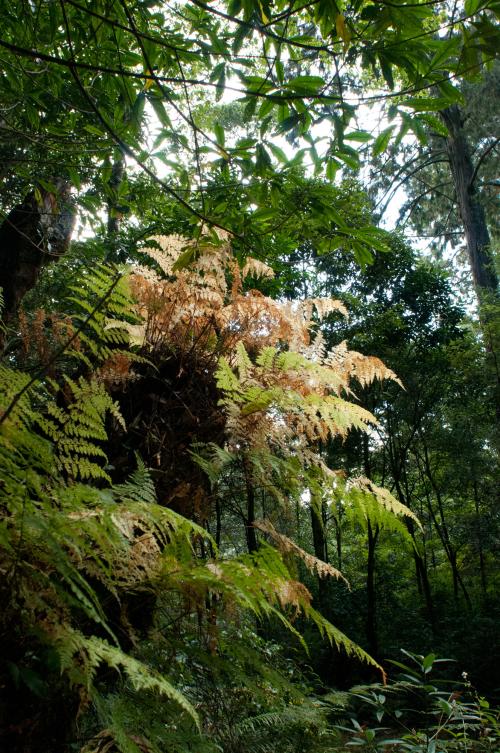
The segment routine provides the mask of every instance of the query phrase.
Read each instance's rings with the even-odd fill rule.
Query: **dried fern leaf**
[[[349,586],[348,582],[338,569],[307,552],[299,546],[288,537],[278,532],[269,520],[262,520],[253,522],[254,527],[266,534],[275,542],[279,550],[283,554],[287,554],[291,553],[301,559],[309,570],[316,573],[319,577],[323,578],[328,576],[343,580]]]

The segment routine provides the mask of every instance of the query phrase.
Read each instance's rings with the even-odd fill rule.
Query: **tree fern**
[[[137,467],[123,483],[112,484],[105,449],[110,425],[126,429],[117,403],[108,388],[120,372],[127,381],[133,360],[191,355],[201,374],[211,376],[214,406],[223,412],[227,437],[223,447],[193,445],[193,457],[210,477],[213,497],[233,476],[244,482],[244,489],[260,489],[279,498],[282,505],[308,487],[313,474],[324,469],[317,442],[332,436],[344,436],[352,428],[366,429],[376,419],[350,399],[352,379],[363,384],[375,378],[394,378],[381,362],[349,351],[344,345],[327,354],[321,342],[311,343],[312,317],[343,309],[339,303],[311,301],[295,306],[272,301],[254,292],[243,293],[243,276],[267,273],[263,267],[250,262],[242,273],[231,255],[227,237],[182,246],[194,262],[189,268],[172,257],[182,239],[160,243],[162,251],[149,254],[166,274],[163,278],[146,269],[136,270],[131,285],[138,300],[132,302],[126,277],[111,265],[99,266],[73,286],[70,300],[72,332],[48,361],[29,375],[17,371],[14,363],[1,367],[0,459],[6,472],[0,488],[0,571],[6,575],[1,587],[7,616],[21,622],[32,645],[47,644],[57,651],[63,672],[84,698],[105,706],[106,682],[101,682],[103,666],[115,670],[120,688],[137,696],[164,696],[173,717],[181,711],[189,737],[203,710],[187,697],[189,686],[181,672],[173,673],[165,656],[181,661],[197,652],[199,672],[224,660],[226,626],[231,622],[278,621],[307,650],[297,618],[311,620],[325,639],[376,668],[378,664],[312,607],[312,597],[305,585],[292,577],[284,558],[292,552],[322,575],[329,568],[269,525],[265,531],[283,551],[264,543],[250,554],[223,558],[205,529],[157,502],[154,485],[145,464],[138,456]],[[406,514],[381,492],[360,485],[352,488],[353,508],[368,511],[370,493],[388,515]],[[127,752],[150,744],[131,736],[115,719],[103,721],[112,744]],[[142,353],[136,354],[128,331],[142,320]],[[137,600],[147,607],[143,625],[131,605]],[[144,641],[151,645],[151,655],[141,649]]]

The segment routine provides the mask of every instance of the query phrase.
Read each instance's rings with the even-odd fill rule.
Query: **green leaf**
[[[468,16],[474,15],[480,7],[484,4],[484,0],[465,0],[464,7],[465,14]]]
[[[383,53],[379,53],[379,62],[383,77],[392,92],[394,88],[394,81],[391,64]]]
[[[264,144],[259,143],[256,147],[256,158],[255,167],[257,174],[261,175],[267,172],[270,167],[272,166],[272,162],[269,154],[263,145]]]
[[[160,122],[164,127],[169,129],[173,127],[170,119],[165,109],[164,102],[156,97],[150,97],[149,100]]]
[[[375,140],[373,147],[373,156],[376,157],[383,153],[387,148],[390,141],[395,128],[395,126],[389,126],[380,133]]]
[[[278,58],[275,63],[275,68],[277,79],[281,85],[284,81],[284,68],[283,64],[280,59],[279,61]]]
[[[313,96],[319,92],[325,85],[325,81],[322,77],[314,76],[298,76],[287,81],[285,87],[292,90],[295,92],[304,96]]]
[[[224,128],[217,121],[214,125],[214,131],[216,138],[217,144],[222,147],[224,147],[225,143],[225,133]]]
[[[258,115],[262,118],[266,117],[273,109],[276,106],[274,101],[271,99],[264,99],[259,109]]]
[[[276,158],[280,162],[283,164],[287,164],[288,158],[286,154],[280,147],[275,144],[271,142],[266,142],[267,146],[271,152]]]
[[[183,270],[195,261],[198,255],[197,250],[195,246],[190,246],[185,250],[181,253],[171,268],[174,272]]]
[[[374,138],[372,134],[366,131],[361,130],[357,130],[346,134],[344,134],[344,139],[358,142],[363,143],[370,141]]]
[[[360,164],[359,155],[350,153],[344,151],[336,151],[336,157],[350,167],[351,169],[356,170],[360,168]]]
[[[442,97],[440,98],[420,97],[418,98],[413,98],[403,99],[400,104],[403,106],[409,107],[416,111],[420,111],[424,112],[428,111],[432,112],[441,110],[449,106],[450,102],[448,99]]]
[[[425,674],[428,674],[431,670],[433,666],[436,656],[434,653],[431,653],[426,656],[425,657],[422,662],[422,667]]]
[[[265,208],[265,207],[257,210],[252,214],[252,218],[257,221],[266,221],[271,219],[275,219],[279,213],[277,209],[271,208]]]
[[[326,170],[326,176],[329,181],[334,181],[337,172],[341,164],[334,158],[330,157],[327,161]]]
[[[434,115],[429,113],[420,115],[420,121],[425,122],[432,131],[437,134],[444,137],[448,136],[448,131],[445,125],[442,120],[438,117]]]
[[[104,135],[102,130],[96,126],[95,126],[91,124],[87,124],[83,127],[87,132],[98,136],[102,136]]]

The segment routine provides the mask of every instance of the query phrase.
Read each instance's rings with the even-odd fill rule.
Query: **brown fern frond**
[[[278,532],[269,520],[254,521],[254,527],[266,534],[270,537],[277,546],[278,550],[283,554],[292,554],[300,558],[312,573],[316,572],[319,577],[323,578],[328,576],[343,580],[349,586],[348,582],[338,569],[307,552],[286,536]]]
[[[102,381],[108,388],[122,384],[129,380],[134,376],[130,369],[133,361],[131,356],[126,353],[118,352],[111,355],[103,364],[96,374],[98,380]]]
[[[247,257],[244,265],[241,271],[241,275],[243,279],[250,276],[257,278],[274,278],[274,270],[268,265],[252,257]]]

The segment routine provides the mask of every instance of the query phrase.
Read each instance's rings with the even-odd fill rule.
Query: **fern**
[[[281,553],[286,554],[290,553],[301,559],[309,570],[318,574],[319,577],[325,577],[329,576],[342,579],[347,583],[340,571],[329,564],[322,561],[305,551],[290,539],[277,531],[270,521],[255,521],[254,526],[267,535],[276,543]]]
[[[156,491],[150,474],[140,456],[136,455],[137,468],[131,475],[129,480],[122,484],[115,484],[112,490],[114,496],[118,499],[128,500],[152,505],[157,503]]]
[[[134,312],[134,307],[130,289],[129,275],[109,264],[103,264],[94,266],[91,273],[82,272],[80,279],[69,288],[73,294],[68,299],[77,312],[73,315],[73,323],[78,332],[77,347],[71,348],[71,354],[85,363],[90,368],[95,368],[96,364],[101,364],[118,353],[126,354],[128,360],[134,360],[134,356],[129,349],[130,337],[127,326],[139,324],[140,319]]]
[[[227,238],[201,237],[197,243],[163,238],[149,254],[163,274],[139,267],[129,281],[137,302],[132,303],[128,279],[111,265],[102,265],[84,276],[72,289],[71,333],[52,358],[51,366],[64,354],[66,367],[77,362],[81,373],[45,375],[45,367],[32,376],[2,366],[0,456],[6,474],[0,489],[0,572],[7,574],[2,587],[8,615],[22,620],[31,643],[43,642],[58,651],[62,670],[83,696],[103,708],[101,667],[106,666],[122,674],[121,691],[150,696],[161,694],[192,736],[200,712],[181,670],[175,675],[168,663],[196,654],[201,672],[223,660],[225,624],[267,619],[278,621],[308,650],[297,626],[297,617],[311,620],[324,638],[378,668],[378,664],[314,609],[307,586],[293,578],[283,558],[292,553],[318,574],[339,577],[339,573],[307,552],[266,522],[260,528],[282,551],[263,543],[254,553],[226,559],[217,555],[215,543],[205,529],[158,503],[151,477],[141,458],[128,480],[113,486],[108,475],[104,444],[108,439],[106,423],[124,425],[118,405],[110,395],[108,385],[132,378],[131,363],[146,358],[181,359],[189,354],[203,376],[215,377],[218,399],[226,422],[226,445],[193,445],[192,458],[208,473],[214,498],[234,477],[277,497],[283,506],[310,484],[310,477],[324,472],[317,441],[346,434],[352,427],[366,430],[375,418],[350,400],[352,380],[363,384],[375,378],[395,378],[380,362],[349,351],[344,344],[327,353],[320,337],[311,343],[310,333],[319,317],[344,310],[340,302],[312,300],[299,305],[274,302],[255,291],[242,292],[245,275],[268,274],[262,265],[250,260],[241,271],[232,256]],[[353,509],[368,511],[372,496],[386,515],[406,515],[382,490],[370,489],[361,481],[344,492],[351,494]],[[149,740],[131,736],[116,717],[106,721],[107,734],[100,740],[123,751],[148,750]],[[126,607],[135,596],[151,598],[149,622],[145,628],[135,625]],[[151,656],[141,656],[141,638],[151,643]],[[133,327],[142,351],[136,354],[130,340]],[[280,719],[269,717],[267,726],[280,728]],[[263,716],[253,729],[267,727]],[[202,748],[190,737],[191,749]],[[163,661],[162,672],[152,669]]]
[[[110,397],[103,384],[94,380],[88,381],[81,377],[76,382],[65,376],[66,392],[71,395],[67,407],[63,410],[53,401],[47,405],[46,415],[38,414],[36,423],[53,442],[55,449],[55,458],[58,469],[65,471],[71,478],[90,479],[102,478],[110,482],[109,476],[94,459],[101,458],[106,462],[106,455],[98,443],[108,437],[104,425],[106,416],[110,414],[121,425],[125,428],[118,404]]]
[[[368,523],[394,531],[402,535],[404,539],[410,542],[410,538],[407,526],[401,520],[405,518],[411,519],[421,529],[421,524],[416,515],[406,506],[400,502],[386,489],[379,487],[370,480],[363,477],[358,477],[343,483],[337,478],[334,494],[336,498],[342,500],[344,512],[351,521],[359,523],[366,529]]]
[[[95,692],[93,684],[99,666],[104,663],[109,667],[118,671],[122,669],[126,674],[133,688],[137,691],[145,691],[152,690],[163,695],[174,702],[189,715],[199,725],[198,714],[185,696],[181,693],[164,677],[151,671],[151,668],[114,646],[94,636],[88,638],[74,630],[62,632],[55,644],[60,658],[62,670],[66,671],[71,682],[84,687],[90,695]]]
[[[107,593],[119,599],[121,593],[152,587],[162,592],[196,595],[192,609],[207,601],[209,594],[218,594],[219,609],[230,610],[235,605],[260,617],[273,616],[280,620],[298,640],[303,641],[292,622],[294,615],[300,613],[314,621],[322,633],[351,649],[351,644],[311,608],[310,594],[302,584],[293,581],[279,554],[273,549],[264,546],[258,553],[230,561],[198,561],[194,542],[198,538],[210,539],[205,530],[155,503],[149,474],[142,463],[128,481],[109,490],[93,488],[83,483],[67,484],[59,473],[57,442],[33,434],[28,417],[20,423],[11,416],[0,448],[8,473],[2,492],[2,516],[0,526],[0,541],[2,545],[2,569],[15,578],[25,618],[58,652],[62,668],[72,682],[85,690],[92,698],[98,692],[95,683],[98,669],[102,664],[123,671],[137,692],[152,691],[161,693],[196,719],[192,705],[167,677],[159,675],[119,647],[94,582],[100,583]],[[111,643],[95,635],[83,635],[78,628],[82,613],[92,623],[106,629]],[[85,426],[97,422],[98,411],[88,423],[70,415],[62,426]],[[87,395],[87,386],[69,381],[72,393],[82,399]],[[33,408],[28,408],[34,422],[43,423]],[[65,417],[64,411],[53,410],[55,422]]]

